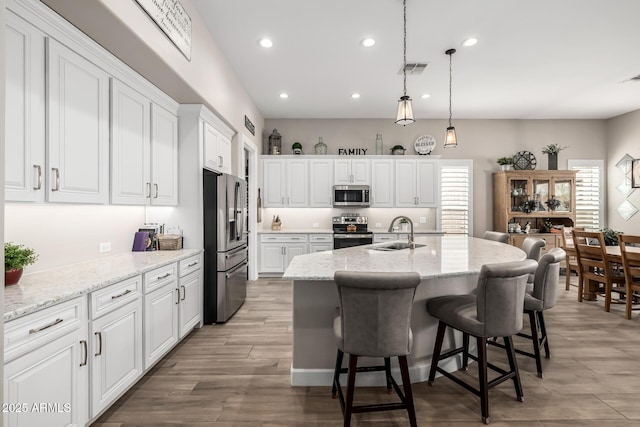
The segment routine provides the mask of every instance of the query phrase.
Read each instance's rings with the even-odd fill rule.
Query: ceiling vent
[[[421,75],[427,67],[428,63],[423,63],[417,62],[415,63],[406,63],[406,66],[404,66],[404,70],[405,70],[407,75]],[[399,75],[403,74],[403,66],[401,66],[398,72]]]
[[[634,76],[628,79],[622,81],[621,83],[632,82],[640,82],[640,74],[635,76]],[[407,65],[409,65],[408,63]]]

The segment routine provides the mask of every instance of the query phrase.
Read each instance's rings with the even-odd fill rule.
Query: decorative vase
[[[503,165],[499,165],[501,166],[501,170],[506,171],[508,171],[512,169],[512,165],[510,164],[501,164]]]
[[[376,136],[376,140],[375,151],[376,155],[382,155],[383,153],[383,143],[382,136],[379,132]]]
[[[23,269],[21,267],[20,269],[16,269],[6,270],[5,273],[5,286],[12,285],[14,285],[18,283],[23,273]]]
[[[553,154],[548,154],[548,170],[557,170],[557,153]]]
[[[315,154],[318,155],[326,155],[327,153],[327,146],[323,141],[323,137],[319,137],[319,141],[315,146]]]

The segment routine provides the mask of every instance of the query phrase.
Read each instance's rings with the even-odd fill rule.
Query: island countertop
[[[426,245],[412,250],[406,249],[391,251],[378,251],[375,247],[389,245],[389,242],[347,248],[297,256],[293,259],[282,278],[289,280],[333,280],[334,273],[339,270],[381,272],[400,272],[413,271],[418,272],[423,279],[456,276],[478,275],[483,264],[498,262],[502,259],[507,260],[523,260],[527,255],[520,249],[513,246],[478,238],[468,237],[464,235],[445,235],[443,236],[416,236],[415,242]],[[407,240],[397,240],[403,242]]]
[[[5,287],[4,292],[5,303],[4,310],[4,322],[8,321],[62,302],[104,287],[128,278],[201,253],[201,249],[182,249],[171,251],[133,252],[113,255],[47,270],[24,275],[18,284]]]

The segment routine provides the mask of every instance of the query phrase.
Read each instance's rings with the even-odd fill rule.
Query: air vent
[[[428,63],[422,63],[418,62],[416,63],[407,63],[405,67],[404,68],[406,70],[406,74],[409,75],[418,75],[422,74],[426,67],[427,67]],[[403,74],[403,68],[402,66],[401,66],[398,73],[399,75]]]
[[[621,83],[632,82],[640,82],[640,74],[635,76],[634,76],[628,79],[622,81]],[[408,63],[407,65],[409,65]]]

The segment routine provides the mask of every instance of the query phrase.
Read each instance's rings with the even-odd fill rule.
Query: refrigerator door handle
[[[241,263],[224,274],[228,280],[233,274],[234,273],[244,267],[247,266],[248,262],[246,260]]]

